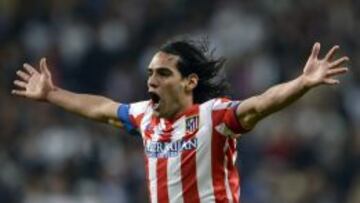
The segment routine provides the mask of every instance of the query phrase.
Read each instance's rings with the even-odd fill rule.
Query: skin
[[[315,88],[321,85],[336,85],[341,84],[339,80],[334,77],[348,72],[348,68],[343,65],[350,60],[346,55],[338,59],[334,59],[335,54],[339,50],[339,46],[337,45],[331,48],[327,53],[324,58],[319,58],[320,48],[320,43],[315,43],[312,49],[312,51],[304,67],[302,74],[293,80],[285,83],[274,86],[269,89],[265,92],[263,94],[251,97],[243,101],[237,108],[236,113],[240,123],[247,129],[251,129],[261,120],[269,115],[282,109],[297,100],[311,89]]]
[[[41,58],[39,66],[39,70],[28,64],[23,65],[24,70],[18,70],[16,73],[19,78],[13,82],[17,89],[12,90],[12,94],[18,96],[37,101],[47,102],[63,108],[65,110],[79,115],[93,120],[110,124],[119,127],[123,127],[123,124],[117,120],[117,109],[120,104],[108,98],[100,96],[85,94],[80,94],[68,91],[60,88],[53,83],[51,72],[49,70],[45,58]]]
[[[251,97],[243,101],[236,110],[237,118],[244,128],[250,130],[261,120],[267,116],[284,108],[298,99],[311,89],[323,85],[335,85],[339,84],[339,80],[335,79],[334,77],[347,72],[348,68],[343,65],[350,59],[345,56],[338,59],[334,59],[334,55],[340,46],[334,46],[321,60],[319,57],[320,47],[320,43],[315,43],[301,75],[291,81],[274,86],[262,94]],[[34,100],[47,102],[58,106],[66,110],[94,120],[107,123],[119,127],[123,127],[122,123],[117,120],[117,108],[121,104],[105,97],[86,94],[79,94],[64,90],[54,85],[45,58],[41,58],[39,71],[28,64],[24,64],[24,70],[16,71],[20,79],[13,81],[17,88],[12,91],[12,94],[28,98]],[[154,56],[148,68],[148,79],[147,83],[149,92],[159,95],[160,99],[159,107],[153,111],[157,116],[165,118],[171,118],[175,117],[193,105],[193,90],[196,86],[199,79],[196,74],[191,74],[187,77],[182,77],[177,67],[178,56],[161,52],[157,52]]]
[[[154,113],[160,117],[166,118],[170,118],[175,117],[182,112],[193,105],[193,97],[192,90],[196,87],[198,80],[197,74],[191,74],[187,77],[182,77],[177,67],[177,65],[179,58],[178,56],[162,52],[158,52],[153,58],[149,66],[148,71],[148,91],[156,94],[160,96],[159,108],[155,109]]]

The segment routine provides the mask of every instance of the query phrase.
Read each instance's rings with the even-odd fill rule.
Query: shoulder
[[[220,98],[214,98],[205,102],[200,105],[203,106],[208,109],[211,109],[212,111],[228,109],[229,108],[233,108],[237,107],[240,103],[241,101],[236,100],[232,100],[228,98],[222,97],[218,97]]]
[[[123,124],[126,130],[132,134],[134,134],[133,132],[137,129],[138,129],[143,118],[145,114],[151,112],[152,108],[151,107],[151,103],[148,99],[148,101],[143,101],[127,104],[120,104],[117,114],[119,119]]]
[[[151,101],[149,100],[145,100],[147,101],[141,101],[129,104],[129,113],[134,116],[136,116],[144,113],[148,110],[151,109]]]

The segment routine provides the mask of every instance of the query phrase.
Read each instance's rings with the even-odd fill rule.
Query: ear
[[[195,89],[198,83],[199,78],[197,74],[191,73],[193,74],[191,74],[187,77],[187,81],[185,85],[185,90],[189,92],[194,90],[192,89]]]

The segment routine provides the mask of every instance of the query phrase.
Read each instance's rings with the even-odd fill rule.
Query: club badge
[[[196,131],[197,129],[198,131],[199,125],[199,116],[197,115],[196,115],[186,118],[186,132],[188,133],[192,133]]]

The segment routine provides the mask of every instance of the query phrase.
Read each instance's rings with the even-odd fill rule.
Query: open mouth
[[[150,98],[153,104],[153,107],[155,110],[159,108],[160,98],[161,97],[157,94],[153,92],[149,92]]]

